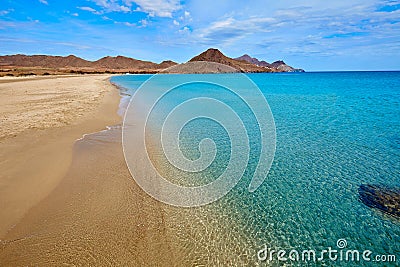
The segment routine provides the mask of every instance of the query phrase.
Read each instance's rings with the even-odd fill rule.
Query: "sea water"
[[[276,151],[273,163],[264,183],[253,194],[247,190],[260,156],[260,130],[252,111],[230,92],[212,85],[188,84],[163,98],[149,118],[154,118],[152,130],[156,139],[160,135],[162,123],[169,111],[186,100],[197,97],[208,97],[215,98],[229,105],[238,113],[246,128],[250,143],[249,161],[243,177],[232,191],[215,203],[189,211],[183,208],[171,209],[173,233],[184,242],[191,243],[184,246],[193,259],[187,262],[231,265],[245,262],[251,265],[264,264],[280,265],[285,264],[306,265],[295,261],[278,261],[275,256],[272,262],[263,262],[257,254],[267,246],[269,250],[314,250],[318,253],[326,249],[372,251],[372,255],[397,255],[397,265],[400,261],[400,220],[368,207],[359,200],[358,189],[361,184],[378,184],[393,187],[400,187],[400,72],[325,72],[309,73],[246,74],[257,85],[268,102],[276,124]],[[231,149],[228,134],[223,127],[214,121],[206,119],[201,119],[188,123],[180,133],[180,148],[187,158],[194,160],[200,156],[198,145],[203,138],[210,138],[215,142],[218,152],[213,163],[200,175],[186,175],[175,168],[168,166],[168,161],[162,154],[162,149],[155,149],[163,173],[174,183],[187,186],[196,186],[206,184],[216,179],[226,167]],[[126,75],[113,77],[112,81],[124,89],[125,94],[131,95],[152,75]],[[324,261],[306,263],[325,266],[338,264],[344,266],[355,263],[333,261],[326,257]],[[163,75],[163,82],[180,79],[189,75]],[[234,74],[211,74],[224,81]],[[250,98],[254,92],[244,89],[241,94]],[[346,240],[346,247],[338,246],[338,239]],[[183,223],[182,212],[190,218],[189,222]],[[195,80],[201,78],[198,74],[190,76]],[[382,266],[396,266],[396,263],[386,263]],[[372,264],[361,259],[363,265]],[[206,212],[215,215],[203,216]]]

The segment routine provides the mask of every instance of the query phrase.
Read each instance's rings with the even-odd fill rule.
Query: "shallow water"
[[[337,248],[337,239],[347,239],[347,249],[371,250],[374,254],[394,254],[400,262],[400,221],[366,206],[359,200],[358,191],[359,185],[367,183],[400,187],[400,72],[349,72],[345,73],[262,74],[251,74],[247,76],[256,83],[268,101],[276,124],[277,140],[275,158],[267,178],[257,191],[250,193],[247,188],[259,159],[260,143],[259,130],[250,111],[228,92],[214,87],[188,85],[162,99],[150,117],[153,144],[151,157],[162,173],[175,183],[192,186],[207,183],[217,178],[226,166],[230,150],[229,137],[222,127],[214,122],[205,119],[191,122],[181,131],[180,144],[183,152],[188,158],[195,159],[199,157],[198,143],[205,137],[213,138],[217,146],[218,153],[212,165],[199,175],[186,175],[169,164],[157,142],[161,132],[161,124],[168,112],[175,106],[190,98],[204,96],[216,98],[234,107],[245,124],[250,140],[250,159],[243,177],[235,188],[228,195],[207,206],[189,209],[165,207],[171,233],[179,239],[188,257],[187,262],[193,264],[264,265],[257,258],[257,252],[266,245],[272,249],[298,250],[313,249],[319,252],[329,247]],[[150,76],[146,75],[115,76],[112,81],[128,89],[130,95]],[[307,264],[316,265],[346,265],[350,263],[325,261]],[[169,79],[180,79],[178,75],[163,75],[167,85]],[[242,94],[251,97],[253,92],[243,89]],[[222,80],[233,74],[220,74]],[[273,261],[271,265],[281,265],[283,262]],[[395,266],[395,263],[385,263],[385,266]],[[294,265],[306,263],[287,262]],[[369,263],[362,261],[363,266]]]

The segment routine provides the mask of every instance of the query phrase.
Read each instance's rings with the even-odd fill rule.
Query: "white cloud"
[[[109,4],[109,2],[108,0],[92,0],[92,2],[94,2],[99,6],[107,7]],[[110,2],[114,2],[112,1],[110,1]]]
[[[123,12],[130,12],[131,11],[129,7],[125,6],[119,6],[119,10]]]
[[[84,6],[82,7],[77,7],[77,8],[82,10],[85,11],[91,12],[91,13],[99,15],[99,14],[103,14],[102,13],[90,7]]]
[[[183,15],[179,17],[179,20],[188,22],[192,22],[193,20],[190,12],[185,10],[183,13]]]
[[[181,25],[180,24],[178,21],[174,20],[173,19],[173,24],[177,26]]]
[[[232,17],[227,18],[211,23],[211,25],[205,28],[201,29],[196,32],[197,38],[201,39],[203,42],[208,43],[220,42],[229,43],[243,38],[249,35],[256,33],[264,33],[271,32],[271,26],[277,22],[274,18],[261,17],[255,17],[246,19],[238,20]]]
[[[179,0],[124,0],[124,2],[127,6],[131,6],[133,2],[134,3],[140,7],[140,11],[147,13],[149,16],[168,17],[172,17],[173,13],[181,9],[182,7]]]
[[[148,20],[144,19],[138,22],[142,25],[139,27],[146,27],[148,24],[149,23]]]
[[[173,13],[181,9],[182,7],[179,0],[88,0],[94,3],[103,9],[103,13],[110,12],[124,12],[126,13],[134,11],[147,13],[151,17],[168,17],[172,18]],[[190,12],[185,12],[185,16],[190,16]],[[136,8],[132,8],[134,4]]]
[[[304,6],[286,8],[281,5],[275,8],[274,13],[269,11],[269,15],[263,14],[253,16],[247,12],[243,13],[236,11],[229,15],[221,16],[225,18],[215,20],[196,27],[193,35],[201,42],[210,45],[222,43],[231,44],[239,40],[246,38],[246,43],[262,43],[262,40],[283,36],[286,37],[275,47],[280,47],[287,46],[286,43],[298,43],[304,41],[308,35],[316,36],[317,40],[332,37],[362,40],[368,40],[368,35],[374,35],[376,36],[382,32],[382,26],[386,23],[393,28],[398,28],[399,23],[391,24],[389,23],[398,20],[400,14],[400,10],[389,12],[376,12],[379,5],[375,2],[367,0],[361,3],[347,2],[340,0],[332,4],[323,6],[318,4],[311,6],[303,1]],[[315,48],[319,45],[315,40],[313,46]]]
[[[149,24],[151,22],[146,19],[143,19],[139,21],[136,23],[116,21],[111,19],[107,17],[104,18],[104,20],[109,20],[114,22],[114,24],[118,24],[128,26],[128,27],[143,28],[147,27]]]
[[[43,4],[48,5],[48,4],[47,0],[39,0],[39,2]]]
[[[78,17],[80,15],[77,13],[72,13],[71,15],[75,17]]]
[[[183,34],[187,34],[191,32],[191,29],[187,26],[183,27],[183,28],[179,30],[179,33]]]
[[[103,12],[122,12],[126,13],[131,12],[131,8],[129,6],[121,4],[116,0],[90,0],[93,2],[98,6],[102,8],[103,10]]]
[[[136,27],[136,25],[137,24],[133,23],[126,22],[123,24],[129,27]]]
[[[9,13],[14,11],[14,9],[10,9],[6,10],[0,10],[0,16],[3,16],[9,14]]]

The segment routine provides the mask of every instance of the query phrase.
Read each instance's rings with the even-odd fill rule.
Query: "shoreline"
[[[71,145],[71,158],[64,172],[60,173],[59,181],[52,190],[26,212],[21,220],[0,238],[0,262],[6,266],[46,265],[50,263],[58,265],[70,264],[81,265],[150,266],[162,266],[182,265],[185,258],[176,236],[171,234],[166,221],[166,209],[171,209],[146,194],[133,180],[126,166],[122,150],[122,133],[121,118],[116,113],[121,99],[118,90],[114,90],[104,97],[103,105],[98,108],[97,114],[108,115],[106,104],[112,109],[113,118],[118,117],[118,124],[94,131],[88,131]],[[118,95],[117,104],[115,96]]]
[[[2,123],[4,127],[0,139],[0,145],[2,146],[0,168],[0,202],[4,203],[4,207],[0,212],[0,239],[22,221],[30,209],[39,203],[51,193],[63,179],[72,161],[73,145],[86,135],[107,129],[108,126],[120,123],[122,119],[118,114],[120,99],[119,90],[110,81],[111,75],[88,75],[86,76],[45,76],[32,79],[17,78],[0,80],[0,94],[8,98],[9,103],[5,103],[0,111],[3,117]],[[29,122],[18,121],[21,115]],[[50,95],[51,99],[45,98]]]

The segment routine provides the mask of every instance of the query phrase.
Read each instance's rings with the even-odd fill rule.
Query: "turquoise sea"
[[[169,215],[170,235],[179,240],[189,263],[193,265],[217,265],[306,266],[397,266],[400,262],[400,219],[391,216],[366,206],[359,199],[359,187],[363,184],[375,184],[400,188],[400,72],[316,72],[306,73],[246,74],[260,89],[270,107],[276,126],[276,154],[265,182],[253,194],[247,190],[260,156],[260,130],[251,111],[231,93],[216,86],[195,83],[185,85],[164,97],[158,104],[149,118],[153,118],[151,127],[154,139],[160,135],[162,123],[169,111],[182,102],[195,97],[212,97],[229,105],[238,113],[248,133],[250,145],[249,161],[243,176],[235,188],[224,197],[213,203],[199,208],[180,208],[164,206]],[[160,148],[154,148],[155,160],[169,180],[177,184],[190,186],[206,184],[216,179],[226,167],[231,149],[228,132],[212,120],[201,119],[189,122],[180,134],[180,147],[187,158],[194,160],[199,157],[198,143],[204,138],[211,138],[215,142],[218,152],[213,163],[203,173],[186,175],[176,168],[170,167]],[[318,253],[329,248],[347,250],[372,251],[371,262],[361,260],[357,262],[330,260],[300,262],[288,260],[261,261],[257,254],[266,246],[271,250],[314,250]],[[125,75],[113,77],[112,82],[119,85],[126,101],[152,75]],[[199,75],[175,75],[162,75],[160,86],[166,86],[168,81],[191,78],[198,81]],[[376,255],[396,255],[397,262],[378,263],[374,261]],[[212,74],[214,78],[228,81],[233,74]],[[343,238],[348,245],[339,249],[337,242]],[[240,93],[251,98],[254,92],[245,89]]]

